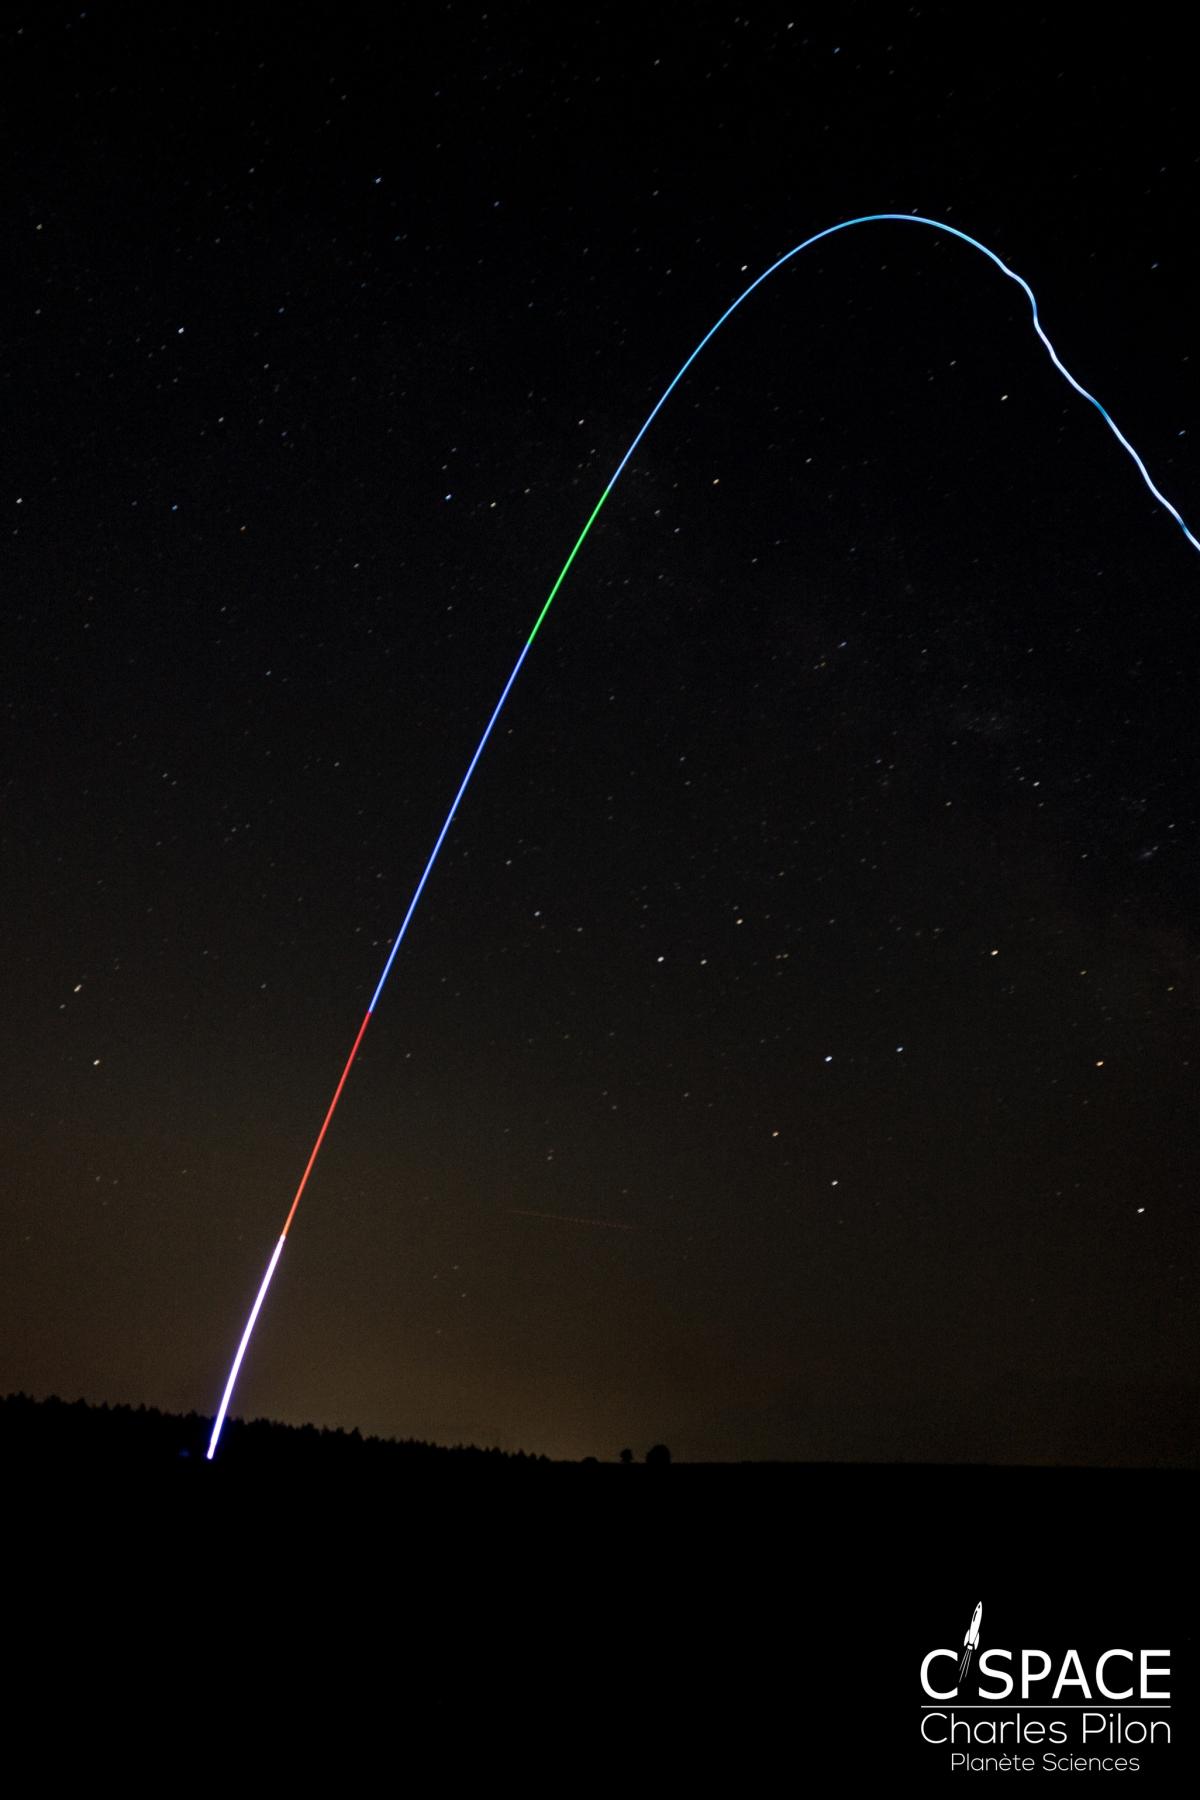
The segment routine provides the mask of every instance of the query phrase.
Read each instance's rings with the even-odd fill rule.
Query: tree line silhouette
[[[126,1466],[204,1463],[212,1419],[196,1413],[170,1414],[151,1407],[63,1400],[55,1396],[41,1401],[19,1392],[0,1398],[0,1457],[33,1474],[38,1468],[103,1463]],[[443,1446],[417,1439],[394,1440],[362,1435],[360,1431],[288,1425],[271,1420],[228,1420],[215,1467],[237,1471],[307,1470],[322,1476],[344,1470],[358,1476],[391,1471],[514,1468],[552,1465],[547,1456],[468,1445]],[[647,1466],[665,1466],[671,1462],[670,1449],[659,1443],[645,1453]],[[634,1463],[634,1451],[625,1448],[616,1460],[625,1466]],[[597,1458],[587,1457],[580,1463],[554,1466],[596,1466]]]

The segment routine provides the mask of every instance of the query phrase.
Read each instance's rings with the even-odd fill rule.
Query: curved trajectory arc
[[[1077,393],[1094,406],[1137,468],[1149,492],[1174,519],[1193,548],[1200,552],[1200,542],[1171,502],[1157,489],[1142,459],[1103,406],[1065,367],[1041,325],[1036,298],[1028,283],[986,245],[953,226],[915,214],[880,213],[843,220],[807,238],[781,256],[744,289],[697,344],[659,398],[628,447],[574,545],[548,595],[493,710],[450,807],[408,907],[339,1080],[258,1291],[236,1351],[213,1427],[206,1458],[213,1458],[243,1359],[301,1198],[366,1031],[423,892],[478,763],[534,641],[578,553],[615,486],[663,406],[702,351],[731,316],[764,282],[806,249],[828,237],[859,225],[881,222],[913,223],[956,237],[987,257],[1004,275],[1020,287],[1030,303],[1034,328],[1057,370]]]

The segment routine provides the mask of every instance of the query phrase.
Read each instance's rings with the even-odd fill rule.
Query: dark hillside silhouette
[[[32,1473],[40,1467],[66,1464],[115,1465],[131,1468],[203,1461],[212,1420],[199,1414],[173,1415],[151,1408],[64,1401],[55,1397],[40,1402],[19,1393],[0,1400],[0,1456]],[[218,1468],[242,1472],[309,1471],[326,1476],[344,1471],[358,1480],[398,1471],[529,1466],[549,1459],[470,1446],[444,1447],[417,1440],[387,1440],[362,1436],[360,1432],[291,1426],[266,1420],[246,1421],[230,1419],[221,1445]]]

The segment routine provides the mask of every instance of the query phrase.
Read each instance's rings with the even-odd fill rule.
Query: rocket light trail
[[[206,1455],[213,1458],[245,1353],[301,1198],[366,1031],[427,882],[483,752],[529,652],[568,573],[615,486],[663,406],[709,342],[740,306],[767,280],[806,249],[827,238],[860,225],[883,222],[913,223],[955,237],[986,256],[1005,276],[1020,287],[1030,303],[1034,328],[1057,370],[1071,387],[1097,410],[1116,439],[1135,464],[1150,494],[1174,519],[1193,548],[1200,552],[1200,540],[1153,482],[1143,460],[1103,406],[1065,367],[1041,325],[1036,298],[1028,283],[987,246],[956,227],[915,214],[881,213],[844,220],[811,236],[781,256],[744,289],[697,344],[658,399],[625,452],[578,537],[548,595],[502,691],[453,800],[402,921],[319,1132],[244,1329],[221,1400]]]
[[[289,1211],[249,1316],[230,1371],[215,1420],[207,1452],[207,1460],[213,1459],[216,1447],[244,1356],[260,1310],[272,1279],[300,1200],[308,1181],[326,1133],[371,1018],[369,1009],[362,1022],[295,1194]]]

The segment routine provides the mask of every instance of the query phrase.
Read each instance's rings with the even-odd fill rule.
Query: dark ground
[[[781,1777],[828,1792],[912,1773],[937,1786],[945,1756],[918,1743],[920,1657],[932,1644],[956,1643],[980,1589],[993,1644],[1170,1646],[1176,1706],[1172,1749],[1144,1752],[1138,1790],[1182,1791],[1189,1761],[1194,1638],[1181,1577],[1196,1515],[1197,1477],[1192,1471],[799,1465],[567,1465],[261,1426],[231,1430],[216,1465],[177,1451],[203,1443],[203,1419],[7,1402],[0,1458],[15,1544],[9,1630],[22,1622],[57,1670],[86,1665],[89,1696],[113,1680],[125,1700],[167,1699],[165,1742],[178,1730],[169,1704],[210,1693],[250,1730],[256,1751],[274,1763],[350,1726],[393,1751],[418,1725],[460,1772],[466,1759],[530,1754],[555,1793],[575,1784],[559,1759],[609,1777],[661,1782],[703,1777],[756,1792]],[[269,1717],[290,1714],[293,1681],[304,1683],[321,1670],[302,1729],[271,1744]]]

